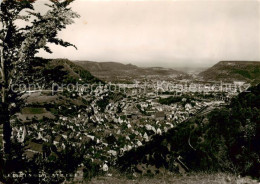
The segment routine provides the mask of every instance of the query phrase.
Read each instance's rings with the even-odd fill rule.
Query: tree
[[[0,6],[0,76],[1,84],[0,82],[1,94],[1,103],[2,109],[0,122],[3,124],[3,151],[5,160],[8,160],[11,148],[11,131],[10,118],[13,112],[11,109],[12,102],[16,102],[17,98],[21,93],[12,91],[12,85],[21,81],[27,81],[26,77],[24,73],[29,67],[36,53],[38,53],[39,49],[43,49],[47,52],[52,53],[51,49],[48,47],[47,43],[52,43],[66,47],[71,46],[76,47],[70,43],[58,38],[58,32],[66,28],[66,26],[73,23],[73,19],[79,17],[78,13],[73,12],[69,6],[74,0],[50,0],[50,3],[45,5],[50,9],[44,14],[34,12],[34,6],[35,0],[3,0]],[[18,26],[17,21],[25,21],[24,27]]]

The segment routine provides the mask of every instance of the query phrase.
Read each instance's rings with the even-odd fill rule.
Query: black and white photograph
[[[0,184],[173,184],[260,184],[260,0],[0,0]]]

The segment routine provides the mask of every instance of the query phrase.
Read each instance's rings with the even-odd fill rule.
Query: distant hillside
[[[107,81],[122,81],[127,80],[131,81],[135,79],[146,77],[148,78],[161,76],[164,79],[171,77],[175,77],[181,75],[187,75],[183,72],[177,71],[173,69],[169,69],[158,67],[151,67],[143,68],[130,64],[125,64],[114,62],[103,62],[81,61],[75,61],[75,65],[76,64],[91,72],[93,75],[101,79],[103,79]]]
[[[95,77],[88,71],[80,66],[77,65],[67,59],[51,59],[35,58],[31,63],[30,70],[28,76],[29,76],[35,80],[36,79],[40,80],[41,83],[46,83],[46,86],[47,85],[54,82],[57,83],[74,83],[78,82],[83,83],[88,83],[99,82],[100,80]]]
[[[242,61],[221,61],[215,65],[207,70],[200,73],[199,76],[203,77],[206,80],[213,80],[232,81],[242,81],[249,82],[255,84],[259,83],[260,81],[260,62]]]
[[[101,62],[83,61],[77,61],[75,63],[81,66],[90,71],[96,71],[94,72],[101,71],[108,71],[125,70],[133,70],[138,69],[138,67],[134,65],[128,64],[126,65],[121,63],[113,62]]]

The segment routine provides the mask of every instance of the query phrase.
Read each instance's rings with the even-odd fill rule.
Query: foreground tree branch
[[[36,0],[4,0],[0,6],[0,74],[1,102],[2,112],[0,112],[2,117],[0,120],[0,124],[3,124],[3,151],[5,160],[8,160],[11,149],[11,131],[10,118],[12,114],[10,111],[10,103],[15,101],[16,95],[11,89],[12,84],[17,81],[26,80],[26,76],[24,76],[24,72],[32,61],[35,55],[41,48],[51,53],[51,51],[47,44],[52,43],[66,47],[74,45],[62,40],[57,37],[58,32],[66,28],[66,26],[73,23],[73,19],[79,17],[78,13],[73,12],[69,6],[73,0],[57,1],[59,0],[50,0],[50,4],[46,4],[50,10],[44,14],[36,13],[33,6]],[[19,20],[25,21],[25,27],[18,27],[15,22],[15,21]]]

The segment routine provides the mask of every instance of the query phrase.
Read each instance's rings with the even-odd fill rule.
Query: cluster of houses
[[[70,144],[71,146],[81,150],[84,154],[84,158],[99,164],[101,169],[107,171],[109,166],[115,164],[117,157],[132,149],[136,148],[150,141],[154,135],[160,135],[172,128],[177,124],[183,122],[205,107],[213,105],[202,101],[194,101],[193,105],[189,103],[184,104],[176,103],[169,105],[163,105],[158,102],[158,97],[154,96],[140,96],[136,95],[123,97],[119,100],[110,100],[102,112],[96,101],[102,100],[108,96],[108,91],[100,90],[96,89],[92,94],[86,95],[86,99],[92,98],[91,102],[87,108],[79,110],[76,116],[60,116],[58,120],[48,120],[13,128],[13,137],[26,146],[25,156],[31,158],[35,153],[39,153],[46,157],[45,149],[43,147],[44,143],[54,146],[60,151]]]

